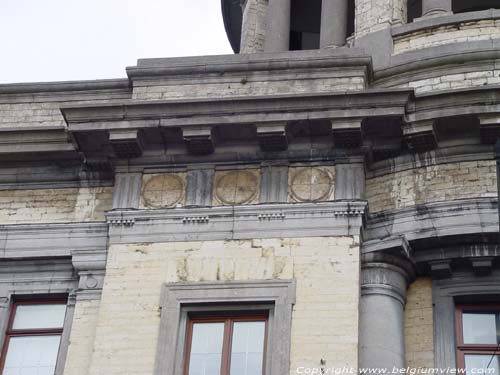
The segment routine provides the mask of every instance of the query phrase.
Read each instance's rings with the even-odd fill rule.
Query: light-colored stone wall
[[[409,87],[414,88],[416,94],[420,94],[433,91],[457,89],[462,89],[487,85],[500,84],[500,61],[499,64],[499,69],[493,69],[478,71],[473,71],[465,73],[450,74],[446,74],[439,77],[428,78],[414,81],[399,86],[404,88]]]
[[[394,25],[402,24],[406,23],[407,16],[407,4],[406,0],[355,0],[355,35],[358,37],[390,27]]]
[[[433,308],[432,301],[432,279],[428,278],[420,278],[411,284],[408,290],[404,324],[405,328],[405,338],[406,358],[407,366],[411,368],[434,368]]]
[[[369,203],[370,211],[375,212],[412,206],[418,204],[448,200],[478,197],[497,197],[497,182],[495,161],[489,160],[487,161],[477,161],[443,164],[407,170],[372,178],[366,180],[366,197]]]
[[[60,109],[61,105],[71,105],[75,106],[93,103],[102,103],[109,102],[115,99],[125,99],[130,97],[129,93],[119,90],[102,90],[100,91],[87,91],[65,92],[53,93],[47,92],[24,94],[8,94],[0,95],[0,128],[13,128],[17,129],[27,127],[51,127],[58,128],[67,127]]]
[[[0,224],[50,223],[67,222],[76,222],[105,221],[104,215],[106,211],[110,210],[112,205],[112,187],[94,187],[90,188],[35,189],[31,190],[0,190]]]
[[[490,19],[486,20],[459,23],[440,27],[430,28],[405,35],[394,39],[394,53],[395,55],[415,50],[426,48],[439,46],[453,43],[468,42],[473,42],[487,40],[500,39],[500,20]]]
[[[87,375],[90,365],[94,344],[100,301],[92,300],[77,301],[75,309],[70,336],[70,343],[68,347],[68,352],[65,367],[64,374],[69,375]]]
[[[252,72],[236,74],[227,73],[223,75],[185,78],[162,80],[157,80],[154,86],[151,82],[145,83],[136,83],[133,93],[133,99],[140,100],[183,99],[234,97],[309,93],[334,92],[357,90],[361,90],[365,88],[364,72],[356,69],[342,68],[334,68],[330,69],[317,69],[313,72],[301,72],[290,70],[283,70],[278,73],[272,71]]]
[[[295,373],[297,366],[307,366],[320,367],[320,359],[325,359],[328,366],[340,367],[345,366],[357,368],[358,359],[358,314],[359,292],[359,239],[348,237],[330,238],[278,239],[234,241],[218,241],[117,245],[110,246],[107,267],[107,271],[101,303],[94,350],[89,375],[153,374],[160,318],[159,305],[162,284],[166,282],[236,280],[296,279],[297,286],[296,304],[293,309],[291,343],[291,374]]]
[[[240,49],[240,53],[255,53],[264,51],[265,36],[266,32],[267,14],[268,0],[247,0],[244,12],[243,11],[242,28],[242,32]]]

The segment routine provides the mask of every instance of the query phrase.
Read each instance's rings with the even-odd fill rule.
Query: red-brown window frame
[[[221,375],[230,375],[231,355],[233,327],[235,322],[255,322],[260,321],[265,322],[264,347],[263,350],[262,374],[265,375],[266,359],[267,344],[269,317],[268,311],[262,312],[253,312],[249,313],[239,312],[219,314],[194,314],[188,317],[186,336],[186,345],[184,359],[184,374],[189,375],[189,369],[192,341],[193,325],[197,323],[224,323],[224,332],[222,353],[221,366]]]
[[[465,369],[465,355],[470,354],[488,354],[493,355],[497,350],[496,355],[500,355],[500,353],[497,349],[499,344],[489,344],[491,345],[481,344],[465,344],[463,336],[463,322],[462,315],[464,311],[469,312],[483,312],[490,311],[500,313],[500,304],[493,304],[456,304],[456,338],[457,342],[456,344],[457,362],[458,368]]]
[[[58,335],[62,337],[63,327],[58,328],[36,329],[13,329],[13,325],[18,306],[25,305],[34,305],[67,304],[67,298],[47,298],[43,299],[23,299],[15,301],[12,305],[9,317],[7,330],[6,332],[0,359],[0,374],[3,373],[10,340],[12,337],[33,336],[47,336]]]

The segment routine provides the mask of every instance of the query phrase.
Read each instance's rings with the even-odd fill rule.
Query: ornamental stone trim
[[[184,203],[186,191],[186,177],[185,173],[181,173],[177,174],[169,173],[170,174],[146,175],[143,178],[143,186],[142,193],[143,207],[152,208],[171,208]]]
[[[107,216],[109,221],[118,220],[129,220],[134,222],[134,226],[110,226],[109,231],[110,244],[164,242],[202,240],[225,240],[236,239],[329,236],[345,236],[352,235],[359,236],[367,203],[363,201],[355,201],[345,202],[334,202],[272,204],[184,208],[153,210],[125,210],[109,212]],[[196,227],[194,232],[192,225],[203,224]],[[191,219],[192,217],[204,219]]]
[[[213,205],[237,205],[258,203],[258,198],[260,187],[260,169],[249,169],[245,170],[217,171],[215,175],[214,198]]]
[[[161,312],[160,329],[154,375],[167,374],[181,375],[184,355],[187,309],[193,309],[200,312],[210,304],[212,308],[218,304],[227,304],[221,308],[226,310],[236,309],[240,306],[246,306],[258,304],[256,309],[265,309],[270,311],[268,344],[266,367],[266,374],[275,375],[282,375],[289,372],[290,358],[292,308],[295,303],[296,295],[296,280],[251,280],[243,281],[200,282],[170,283],[163,284],[160,304]]]
[[[290,201],[295,202],[316,202],[334,200],[334,195],[333,197],[335,182],[335,171],[334,167],[328,167],[293,167],[289,168],[289,187]]]

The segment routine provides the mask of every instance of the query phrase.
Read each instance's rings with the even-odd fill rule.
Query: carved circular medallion
[[[96,288],[98,285],[98,280],[91,276],[89,276],[86,281],[86,284],[87,288],[92,289]]]
[[[215,194],[217,199],[224,204],[229,205],[235,205],[249,203],[255,198],[258,192],[258,183],[257,176],[252,172],[239,170],[237,171],[232,171],[226,172],[219,177],[216,182]]]
[[[310,168],[299,168],[293,177],[290,184],[290,192],[294,200],[301,202],[315,202],[325,200],[327,200],[330,196],[333,185],[333,179],[327,171],[320,168],[312,167]]]
[[[156,176],[150,179],[145,185],[143,189],[143,197],[145,205],[152,208],[165,208],[174,207],[181,202],[184,196],[185,188],[183,180],[179,176],[172,174],[166,174],[164,175]]]

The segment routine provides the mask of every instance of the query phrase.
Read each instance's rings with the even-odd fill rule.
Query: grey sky
[[[220,7],[220,0],[0,0],[0,83],[111,78],[126,77],[125,66],[135,65],[137,58],[164,57],[232,53],[225,34]]]

